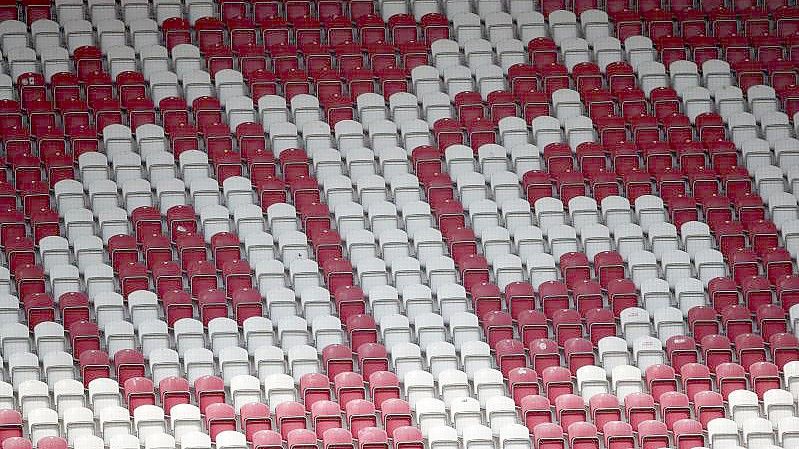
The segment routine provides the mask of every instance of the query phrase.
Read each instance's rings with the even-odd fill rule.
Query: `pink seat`
[[[670,391],[677,391],[677,383],[675,371],[671,366],[663,364],[656,364],[648,367],[645,371],[645,379],[651,394],[657,401],[663,393]],[[683,375],[683,379],[685,379],[685,375]]]
[[[17,441],[17,439],[22,439],[23,433],[23,419],[21,413],[15,410],[6,409],[0,411],[0,444],[4,447],[6,447],[7,443],[14,447],[18,446],[23,443]]]
[[[299,387],[300,393],[307,411],[311,411],[314,404],[319,401],[330,401],[331,397],[330,386],[330,382],[325,374],[317,373],[306,373],[300,378]]]
[[[325,430],[322,439],[323,447],[326,449],[349,449],[354,448],[353,439],[352,435],[349,430],[341,428],[332,428]]]
[[[726,413],[722,395],[714,391],[703,391],[697,393],[694,397],[694,414],[705,430],[709,421],[718,418],[724,418]]]
[[[412,425],[412,417],[410,405],[406,401],[395,398],[391,398],[384,401],[379,408],[381,409],[383,427],[386,431],[393,433],[398,428]]]
[[[311,405],[311,418],[314,427],[317,434],[317,438],[321,439],[326,430],[334,428],[342,428],[342,413],[341,409],[337,403],[327,400],[318,400]]]
[[[372,402],[362,399],[355,399],[348,402],[346,406],[346,418],[349,429],[357,434],[361,429],[369,427],[377,427],[377,417],[375,411],[375,407]]]
[[[522,398],[520,406],[524,424],[532,432],[539,424],[550,423],[552,422],[552,414],[550,401],[546,397],[535,394],[531,394]]]
[[[255,444],[256,434],[262,431],[271,431],[272,427],[271,417],[269,408],[266,404],[254,402],[243,405],[240,410],[242,429],[247,437],[247,441]]]
[[[599,449],[600,445],[599,439],[597,435],[597,429],[594,424],[586,422],[576,422],[568,425],[568,435],[570,448],[575,449]]]
[[[215,404],[225,403],[225,392],[224,381],[220,378],[216,376],[203,376],[195,380],[194,385],[194,390],[198,407],[203,414],[206,414],[206,410],[210,405]]]
[[[377,409],[381,409],[383,402],[389,399],[397,399],[401,397],[400,394],[399,380],[395,374],[387,371],[380,371],[374,372],[369,376],[370,395]]]
[[[292,432],[303,430],[307,429],[307,425],[305,408],[302,404],[292,401],[280,403],[275,409],[275,419],[278,425],[280,432],[284,439],[290,437]],[[314,440],[315,442],[315,433]]]
[[[252,440],[253,449],[282,449],[282,437],[278,432],[271,430],[262,430],[255,433]]]
[[[607,423],[621,420],[621,411],[618,398],[612,394],[601,393],[591,397],[589,401],[589,406],[591,415],[591,419],[594,424],[603,428]]]
[[[191,403],[191,399],[188,380],[178,377],[168,377],[161,380],[158,387],[162,406],[166,414],[169,415],[171,408],[176,405],[181,404],[187,404]]]
[[[213,442],[220,433],[226,431],[235,431],[237,426],[233,407],[231,405],[223,403],[214,403],[207,406],[205,410],[205,425]]]

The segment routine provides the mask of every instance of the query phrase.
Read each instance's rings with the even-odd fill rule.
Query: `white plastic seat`
[[[393,344],[390,352],[391,362],[394,371],[401,382],[405,382],[406,375],[415,371],[423,370],[423,359],[421,353],[421,349],[415,344],[408,342]]]
[[[337,317],[328,315],[326,316],[317,316],[312,323],[312,332],[316,348],[318,352],[322,352],[327,346],[334,344],[343,344],[345,340],[341,322]]]
[[[246,350],[240,347],[234,347],[231,346],[220,349],[218,357],[219,371],[221,376],[224,381],[226,386],[232,387],[232,380],[239,376],[245,375],[249,375],[250,372],[249,357]]]
[[[778,102],[774,88],[770,86],[762,85],[755,85],[749,87],[747,90],[746,95],[750,110],[754,116],[759,119],[767,113],[777,111],[778,109]]]
[[[185,350],[182,354],[183,356],[183,369],[186,374],[187,380],[192,383],[203,376],[216,374],[216,366],[213,353],[209,350],[202,347],[194,347]]]
[[[445,323],[450,324],[450,332],[452,335],[452,341],[456,348],[460,349],[460,343],[467,340],[461,340],[461,337],[465,337],[468,332],[464,329],[472,327],[466,323],[472,323],[472,316],[460,314],[466,313],[468,309],[465,288],[459,284],[452,283],[439,286],[435,294],[439,310],[444,319]],[[459,327],[463,327],[464,335],[454,333]],[[456,320],[454,325],[452,319]]]
[[[45,408],[51,408],[48,384],[37,380],[29,380],[21,383],[18,394],[20,406],[23,418],[27,418],[33,410]],[[76,413],[70,415],[79,420],[82,414],[76,409]],[[67,420],[65,417],[65,425],[68,435],[70,430],[66,424]]]
[[[783,141],[783,140],[792,138],[792,126],[790,125],[789,118],[784,112],[776,111],[771,111],[765,113],[760,116],[760,123],[761,133],[772,146],[776,146],[777,143]]]
[[[125,317],[124,297],[112,290],[99,292],[93,299],[93,306],[97,323],[100,328],[104,329],[112,323],[124,321]],[[103,268],[98,271],[101,275],[104,271],[106,276],[108,273],[107,269]],[[93,270],[94,266],[89,268]]]
[[[669,83],[669,79],[666,73],[665,67],[662,63],[655,61],[642,61],[639,65],[633,67],[636,69],[638,81],[647,97],[648,97],[653,89],[660,87],[668,87]]]
[[[84,388],[81,382],[74,379],[63,379],[56,382],[53,387],[53,407],[59,412],[59,417],[63,419],[63,417],[70,409],[84,407],[88,404],[87,403]]]
[[[454,100],[458,93],[469,91],[474,91],[474,82],[471,70],[467,67],[456,64],[444,67],[443,72],[444,86],[450,98]]]
[[[517,175],[522,176],[528,171],[533,170],[540,170],[542,167],[540,155],[538,148],[532,144],[523,144],[517,146],[511,147],[510,152],[511,161],[514,166],[514,170]],[[526,125],[525,126],[525,132],[527,132]],[[560,133],[558,130],[558,136]]]
[[[94,415],[91,409],[84,408],[73,408],[64,418],[64,427],[68,442],[71,444],[76,444],[76,440],[81,437],[88,436],[94,436],[95,423],[94,422]]]
[[[330,292],[325,288],[317,286],[304,287],[300,292],[301,307],[303,311],[303,317],[313,324],[316,318],[320,317],[331,316],[333,312],[331,307],[332,302]]]
[[[598,39],[607,37],[610,33],[609,26],[610,26],[609,21],[608,14],[602,10],[594,9],[587,9],[580,13],[580,23],[586,39],[592,42]]]
[[[529,2],[518,0],[511,0],[510,11],[514,17],[516,22],[517,33],[523,42],[528,42],[537,37],[546,37],[548,34],[548,26],[543,15],[539,12],[533,10],[533,6]]]
[[[516,64],[524,63],[526,60],[525,44],[520,40],[511,37],[503,40],[495,41],[496,51],[498,58],[498,65],[500,65],[505,73],[507,73],[508,69]]]
[[[482,174],[474,172],[460,173],[456,179],[456,186],[462,203],[471,211],[476,203],[480,203],[480,205],[484,205],[488,195],[485,177]],[[473,227],[478,226],[474,222]],[[496,205],[494,202],[494,209],[496,209]]]
[[[608,65],[614,62],[622,61],[624,59],[621,42],[617,38],[610,36],[612,37],[602,37],[592,41],[592,49],[594,59],[602,72],[604,73]]]
[[[498,396],[505,396],[505,386],[501,372],[494,369],[480,369],[474,373],[473,384],[476,396],[480,403],[481,407],[485,407],[489,399]]]
[[[11,382],[15,389],[19,391],[21,385],[27,381],[39,381],[40,377],[39,362],[37,355],[29,352],[21,352],[8,358],[8,370],[10,374]]]
[[[642,393],[644,390],[642,376],[642,371],[637,367],[624,364],[621,364],[614,367],[611,373],[611,383],[614,393],[622,403],[627,396],[633,393]],[[619,363],[622,357],[619,357]]]
[[[176,349],[180,356],[184,358],[185,363],[187,351],[196,348],[205,348],[205,336],[203,324],[198,320],[190,318],[182,318],[174,322],[173,331]]]
[[[598,394],[606,394],[610,392],[610,387],[605,370],[598,366],[590,365],[586,365],[577,369],[576,376],[577,389],[586,403],[594,396]]]
[[[277,95],[263,95],[257,100],[258,113],[260,120],[263,125],[264,131],[269,132],[272,124],[288,122],[289,116],[289,112],[285,98]]]
[[[428,344],[425,352],[427,365],[432,375],[441,381],[440,374],[449,370],[453,370],[457,369],[458,363],[455,347],[451,343],[444,341],[437,341]]]
[[[154,384],[159,384],[160,381],[168,377],[179,376],[181,371],[178,353],[165,347],[161,347],[153,350],[149,353],[149,365],[152,378]]]
[[[114,409],[119,408],[122,403],[122,397],[118,383],[114,380],[106,378],[100,378],[90,381],[88,388],[88,393],[89,403],[96,414],[100,417],[101,427],[101,431],[105,432],[102,426],[106,409]],[[128,427],[129,427],[130,416],[128,411],[124,409]],[[113,415],[113,410],[109,410],[110,414]]]
[[[669,307],[671,302],[671,296],[669,284],[665,280],[658,278],[651,278],[641,282],[640,289],[643,308],[651,315],[661,309]]]
[[[489,95],[494,92],[500,91],[504,91],[506,88],[504,73],[502,67],[495,65],[489,63],[477,66],[475,73],[477,88],[484,100],[487,100]]]
[[[448,369],[440,372],[437,377],[438,396],[443,400],[447,407],[451,409],[455,403],[461,401],[461,398],[468,398],[470,395],[470,384],[467,376],[465,372],[454,369]]]
[[[433,375],[425,371],[417,370],[406,373],[403,386],[405,398],[413,408],[419,400],[427,398],[436,398]]]
[[[790,392],[782,389],[772,389],[767,391],[763,395],[763,402],[765,415],[771,422],[773,426],[779,427],[780,421],[796,417],[796,408],[794,404],[793,397]]]
[[[575,150],[580,144],[588,142],[596,142],[596,137],[593,122],[589,117],[581,116],[574,116],[567,119],[564,124],[565,132],[569,146]]]
[[[48,437],[60,437],[60,426],[57,412],[48,408],[42,408],[33,411],[28,418],[27,423],[28,434],[30,439],[34,446],[43,438]]]
[[[331,129],[327,123],[317,120],[309,120],[304,123],[300,129],[306,151],[313,156],[317,150],[320,150],[330,148],[333,144]]]
[[[117,321],[108,325],[104,331],[105,335],[106,346],[109,357],[113,358],[116,353],[121,350],[132,349],[136,349],[136,341],[134,327],[131,323],[124,321]]]
[[[174,437],[177,443],[181,444],[181,447],[185,446],[191,435],[198,433],[202,431],[202,420],[200,411],[197,406],[190,404],[177,404],[172,407],[170,411],[170,422]]]
[[[714,94],[715,106],[719,113],[726,122],[730,121],[731,117],[737,114],[745,112],[746,108],[742,90],[736,86],[724,85],[713,90]],[[731,127],[729,131],[733,131]]]
[[[599,340],[597,344],[598,360],[609,375],[617,366],[629,365],[629,355],[627,342],[623,339],[613,336],[607,336]],[[618,395],[618,390],[614,383],[614,390]]]
[[[697,117],[702,114],[712,112],[713,110],[713,102],[711,98],[711,92],[706,88],[699,86],[686,87],[682,92],[682,100],[685,112],[693,124]]]
[[[691,88],[700,86],[699,68],[695,62],[686,60],[674,60],[669,65],[668,70],[672,88],[676,91],[678,95],[682,96],[685,102],[684,93]]]
[[[670,250],[662,253],[661,264],[663,275],[668,282],[671,288],[675,287],[678,281],[685,278],[691,278],[692,270],[690,255],[686,252],[678,250]]]
[[[694,255],[694,264],[699,278],[706,287],[711,280],[717,277],[722,277],[726,275],[726,266],[723,259],[723,255],[718,251],[711,249],[705,249],[698,252]]]
[[[742,440],[749,448],[766,448],[776,444],[776,436],[770,421],[766,419],[758,417],[744,421],[742,425]]]
[[[637,339],[633,343],[633,357],[635,361],[635,365],[642,371],[646,371],[651,366],[666,363],[665,354],[662,344],[665,340],[667,333],[666,331],[661,332],[661,325],[663,329],[668,327],[669,323],[675,323],[672,321],[668,321],[672,318],[656,319],[655,323],[658,330],[658,338],[652,337],[645,337]],[[682,315],[679,310],[673,309],[661,309],[660,313],[670,310],[676,312],[682,323]],[[677,335],[685,334],[683,332]]]
[[[460,346],[460,361],[464,371],[466,372],[470,380],[474,380],[475,374],[480,371],[486,369],[491,369],[492,365],[492,358],[489,346],[484,341],[476,340],[472,340],[464,342]]]
[[[666,218],[666,212],[663,200],[659,197],[652,195],[642,195],[635,199],[635,212],[638,218],[638,223],[643,231],[644,232],[649,232],[649,227],[653,224],[667,221]]]
[[[151,355],[152,352],[170,347],[170,341],[167,324],[163,321],[157,320],[149,320],[139,324],[137,331],[142,352],[146,357]]]
[[[591,61],[591,52],[589,49],[588,41],[582,38],[576,37],[570,37],[560,41],[558,44],[560,48],[560,52],[563,56],[564,64],[570,72],[577,64]]]
[[[623,309],[620,315],[620,323],[622,334],[627,342],[628,347],[632,347],[634,342],[641,338],[650,336],[652,332],[648,311],[635,307]]]
[[[322,281],[319,272],[319,267],[316,261],[302,258],[292,261],[289,267],[289,276],[292,285],[295,291],[300,294],[307,288],[312,288],[321,285]]]
[[[457,41],[461,47],[470,40],[481,38],[482,32],[481,19],[477,14],[465,12],[464,12],[451,16],[452,25],[455,35]]]
[[[299,136],[298,126],[296,124],[287,122],[271,123],[269,130],[270,140],[275,156],[279,156],[281,152],[287,149],[296,148],[302,145]]]
[[[577,19],[575,14],[573,12],[566,10],[560,9],[549,13],[548,17],[549,25],[552,37],[556,44],[560,45],[563,40],[577,37],[578,33]]]
[[[717,59],[711,59],[703,62],[701,67],[703,82],[701,83],[712,92],[714,92],[726,86],[731,86],[732,82],[732,74],[729,62]]]
[[[38,50],[40,54],[42,69],[46,81],[50,81],[53,75],[62,72],[68,72],[70,69],[70,58],[69,53],[66,49],[61,47],[56,44]],[[22,54],[15,51],[12,54],[16,53],[15,58],[22,55],[22,58],[18,58],[14,60],[15,65],[19,66],[20,64],[24,65],[27,51],[21,50]]]
[[[531,124],[534,138],[537,148],[542,149],[552,143],[559,143],[563,142],[563,137],[560,123],[557,118],[543,115],[533,119]],[[576,103],[571,103],[572,115],[581,115],[581,109],[578,111]]]
[[[640,35],[635,35],[626,38],[623,43],[624,49],[626,54],[626,58],[636,71],[641,64],[654,61],[656,53],[652,41],[648,37]]]
[[[6,56],[10,73],[12,79],[18,79],[21,74],[31,72],[38,73],[36,52],[30,48],[22,46],[10,49],[6,52]]]
[[[689,310],[696,306],[704,305],[704,285],[698,279],[692,278],[689,278],[678,281],[675,287],[675,297],[679,307],[685,317],[687,317]]]
[[[245,96],[246,91],[242,73],[232,69],[222,69],[215,74],[214,81],[216,89],[216,92],[222,106],[226,106],[228,100],[238,97]]]
[[[559,120],[561,125],[565,124],[566,120],[573,117],[581,116],[583,113],[583,106],[578,92],[571,89],[563,88],[565,89],[559,89],[552,93],[552,102],[554,115]],[[545,148],[546,145],[542,145],[537,139],[536,142],[540,147]]]
[[[425,398],[419,400],[416,405],[415,412],[416,420],[423,435],[430,438],[438,434],[442,428],[447,429],[451,428],[446,427],[448,422],[446,408],[444,402],[434,398]],[[455,429],[450,429],[452,433],[448,435],[447,441],[458,441],[458,436]]]
[[[113,268],[104,264],[102,265],[94,265],[87,267],[84,273],[84,284],[86,287],[86,291],[91,299],[93,300],[100,295],[114,293],[115,284]]]
[[[707,224],[695,221],[691,221],[682,224],[680,231],[683,246],[688,254],[693,258],[695,258],[698,252],[713,248],[713,238],[711,235],[709,226]]]

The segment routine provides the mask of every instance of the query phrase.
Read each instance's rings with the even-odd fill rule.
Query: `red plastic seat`
[[[370,394],[373,401],[377,409],[381,409],[384,401],[394,398],[399,399],[400,395],[399,380],[395,374],[387,371],[377,371],[379,372],[374,372],[369,376]]]
[[[317,447],[317,441],[315,433],[313,431],[303,428],[294,429],[288,433],[284,439],[286,440],[288,449],[311,449]]]
[[[189,384],[187,380],[179,377],[168,377],[161,380],[158,387],[162,406],[166,414],[169,415],[171,408],[176,405],[181,404],[187,404],[191,403]]]
[[[558,345],[555,341],[544,338],[540,338],[530,342],[528,348],[530,351],[530,363],[535,371],[542,374],[547,368],[560,366],[560,355],[558,352]]]
[[[255,433],[252,437],[252,441],[253,449],[283,449],[281,434],[273,430],[262,430]]]
[[[599,449],[600,445],[597,428],[594,424],[586,422],[574,422],[568,426],[567,430],[568,434],[570,448],[575,449]]]
[[[121,349],[116,352],[113,359],[116,377],[119,383],[124,386],[129,379],[136,378],[143,378],[145,375],[145,362],[144,355],[139,351],[132,349]]]
[[[15,410],[7,409],[0,411],[0,443],[4,448],[10,446],[17,446],[18,440],[22,440],[23,432],[23,418],[20,412]]]
[[[275,409],[275,419],[280,429],[281,434],[285,440],[292,432],[299,432],[307,429],[306,413],[304,406],[297,402],[290,401],[279,404]],[[315,435],[311,433],[315,442]]]
[[[400,427],[412,425],[411,407],[406,401],[395,398],[391,398],[384,401],[380,407],[378,407],[381,411],[383,428],[388,432],[393,434],[394,430]]]
[[[702,350],[702,356],[707,367],[714,372],[717,366],[723,363],[727,363],[732,362],[732,350],[730,341],[726,336],[720,335],[707,335],[702,338],[700,342],[700,346]]]
[[[271,431],[272,427],[269,408],[266,404],[255,402],[243,405],[240,409],[240,413],[242,429],[246,436],[248,442],[253,442],[256,433],[262,431]]]
[[[545,397],[537,394],[530,394],[522,398],[520,406],[523,422],[532,432],[538,425],[543,424],[552,423],[552,418],[551,405],[549,400]]]
[[[156,401],[154,389],[152,380],[144,377],[133,377],[126,380],[123,387],[124,394],[131,416],[133,415],[135,409],[142,405],[155,405]]]
[[[526,346],[530,345],[532,341],[541,338],[547,339],[548,335],[547,317],[540,311],[532,309],[528,309],[521,312],[517,318],[517,327],[521,337],[522,341]]]
[[[691,413],[691,409],[689,405],[689,399],[687,395],[677,392],[667,392],[660,396],[660,414],[668,429],[675,430],[675,424],[681,420],[686,419],[690,419]]]
[[[541,376],[545,394],[550,401],[556,400],[560,395],[567,394],[573,394],[574,388],[569,370],[560,366],[549,366],[543,370]]]
[[[544,314],[549,318],[552,318],[555,312],[562,309],[568,309],[570,305],[567,286],[563,283],[559,281],[548,281],[539,285],[539,296]]]
[[[656,364],[648,367],[645,372],[645,379],[651,394],[656,401],[659,401],[660,396],[664,393],[670,391],[677,391],[677,383],[675,371],[671,366],[662,364]],[[686,381],[684,377],[682,381]]]
[[[352,432],[358,433],[361,429],[369,427],[377,427],[377,416],[375,412],[375,407],[372,402],[362,399],[356,399],[347,403],[346,408],[346,418],[348,426]]]
[[[564,309],[554,311],[552,318],[552,326],[554,330],[554,335],[556,340],[561,347],[565,345],[566,341],[572,338],[581,338],[583,333],[582,324],[582,318],[577,310]]]
[[[702,425],[702,427],[706,429],[709,421],[718,418],[724,418],[726,415],[726,410],[723,401],[722,395],[714,391],[700,391],[694,397],[694,414],[697,419]]]
[[[731,305],[723,309],[721,315],[721,323],[726,332],[727,338],[734,339],[740,335],[754,332],[753,331],[753,324],[749,310],[743,306],[737,305]]]
[[[565,441],[563,428],[559,425],[554,423],[543,423],[536,426],[532,431],[534,444],[537,449],[565,449],[566,445]]]
[[[342,411],[337,403],[327,400],[320,400],[313,403],[310,408],[312,421],[317,434],[317,438],[321,439],[326,430],[334,428],[341,428],[343,423],[342,420]]]
[[[162,298],[163,306],[165,313],[165,318],[169,327],[173,326],[176,321],[183,318],[193,318],[193,310],[192,299],[189,293],[181,290],[174,290],[166,293],[165,292]]]
[[[700,422],[693,419],[681,419],[674,423],[674,437],[677,449],[691,449],[691,448],[704,446],[705,440],[703,432],[703,428]]]
[[[38,440],[36,448],[47,449],[68,449],[68,443],[66,439],[60,437],[54,436],[44,436]]]
[[[514,334],[513,323],[512,317],[507,313],[500,310],[491,310],[483,314],[482,319],[482,325],[486,340],[490,347],[496,349],[498,342],[507,339],[512,339]]]
[[[682,378],[683,390],[689,399],[693,399],[694,395],[701,391],[713,391],[713,383],[711,378],[710,371],[707,366],[696,363],[687,363],[681,367],[680,373]]]
[[[307,411],[310,411],[315,403],[321,401],[330,401],[331,397],[330,382],[326,376],[320,373],[306,373],[300,378],[299,387],[299,391],[305,405]]]
[[[607,336],[616,336],[617,332],[615,317],[613,311],[603,308],[601,309],[592,309],[587,312],[585,318],[588,336],[593,345],[597,345],[599,340]]]
[[[73,324],[80,321],[88,321],[90,312],[89,309],[89,299],[87,294],[82,292],[68,292],[61,295],[58,302],[61,314],[61,319],[65,329],[70,329]]]
[[[93,380],[99,378],[110,378],[110,361],[107,353],[96,349],[88,349],[79,353],[78,357],[78,361],[80,368],[81,375],[83,379],[84,386],[88,387],[89,383]],[[75,328],[75,324],[71,330]]]
[[[511,339],[504,339],[497,342],[494,348],[496,361],[501,371],[505,377],[508,377],[511,370],[527,366],[527,358],[525,352],[525,347],[523,343],[517,340]]]
[[[205,410],[205,424],[212,441],[215,441],[217,436],[222,432],[227,431],[232,431],[236,430],[236,422],[234,410],[231,405],[223,403],[214,403],[208,405]]]
[[[366,391],[363,377],[359,373],[351,372],[339,372],[333,380],[335,393],[338,402],[346,408],[350,401],[363,400],[366,398]]]
[[[621,420],[621,413],[619,401],[615,395],[604,393],[599,393],[591,397],[589,401],[589,407],[591,416],[591,420],[594,424],[603,428],[610,422],[616,422]]]
[[[519,367],[510,370],[507,376],[508,380],[509,391],[517,405],[522,407],[527,402],[526,397],[533,395],[537,396],[540,392],[540,390],[537,373],[533,370],[526,367]]]
[[[572,337],[565,341],[564,346],[564,356],[568,366],[572,373],[575,374],[580,367],[590,365],[595,365],[596,361],[594,356],[593,349],[594,345],[590,341],[580,337]]]
[[[769,346],[771,353],[773,363],[777,365],[781,370],[789,361],[799,360],[799,339],[792,334],[786,333],[778,333],[771,335],[769,341]]]
[[[224,381],[220,378],[216,376],[202,376],[194,381],[194,393],[196,397],[196,402],[198,407],[202,413],[207,415],[206,411],[208,407],[214,404],[225,404],[225,392]]]
[[[631,393],[624,398],[625,412],[628,421],[633,428],[639,433],[639,437],[646,432],[648,425],[646,424],[641,428],[641,424],[654,420],[656,416],[655,403],[651,395],[644,393]],[[662,424],[665,432],[665,424],[659,421],[655,422]]]
[[[637,307],[639,303],[636,287],[632,281],[628,279],[615,279],[608,283],[607,289],[610,306],[616,318],[620,316],[621,311],[629,307]]]

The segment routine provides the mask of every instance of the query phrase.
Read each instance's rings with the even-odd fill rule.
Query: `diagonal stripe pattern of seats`
[[[799,449],[799,199],[799,6],[785,0],[0,0],[0,266],[0,449]]]

